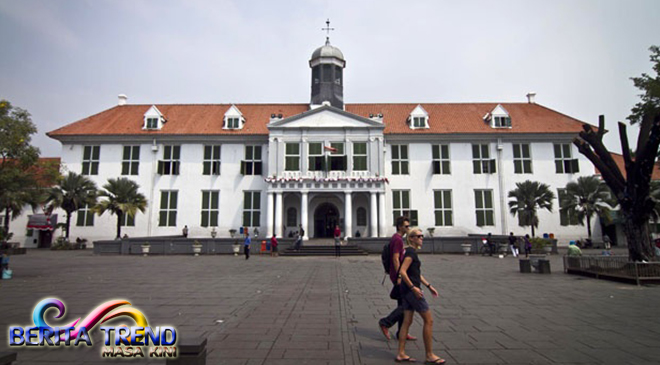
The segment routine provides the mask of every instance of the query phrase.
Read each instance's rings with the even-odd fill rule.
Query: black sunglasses
[[[411,237],[415,237],[422,238],[423,240],[424,236],[425,235],[411,235]]]

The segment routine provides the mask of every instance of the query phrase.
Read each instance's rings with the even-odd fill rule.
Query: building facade
[[[423,229],[434,227],[436,235],[460,236],[472,233],[519,234],[528,233],[509,212],[507,194],[519,182],[530,180],[547,183],[558,196],[568,182],[595,172],[593,166],[571,143],[584,123],[535,103],[531,93],[525,103],[471,103],[345,104],[343,100],[343,72],[347,62],[339,49],[327,43],[313,52],[309,63],[311,70],[311,103],[303,104],[131,105],[122,94],[117,106],[48,133],[63,144],[61,160],[64,170],[88,175],[100,187],[110,178],[127,177],[136,181],[149,202],[147,212],[125,219],[123,231],[130,236],[178,235],[186,224],[192,237],[208,237],[214,228],[220,236],[228,236],[230,230],[245,227],[261,236],[286,236],[303,226],[307,238],[331,237],[336,224],[346,237],[382,237],[394,234],[394,216],[407,215]],[[74,215],[70,234],[92,240],[113,238],[116,223],[115,216],[94,216],[87,207]],[[551,232],[563,241],[587,235],[584,229],[560,214],[557,199],[553,212],[539,211],[539,232]]]

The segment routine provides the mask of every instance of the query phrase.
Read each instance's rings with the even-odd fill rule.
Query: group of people
[[[396,227],[397,231],[392,237],[389,244],[390,266],[387,272],[393,285],[390,297],[397,300],[397,307],[390,314],[379,321],[379,327],[385,337],[390,340],[389,328],[397,324],[398,328],[396,336],[399,342],[395,362],[416,362],[416,360],[406,354],[405,347],[407,341],[414,341],[418,339],[408,333],[413,320],[413,313],[418,312],[423,320],[423,338],[427,364],[444,364],[446,361],[435,354],[432,349],[433,337],[432,333],[433,323],[433,317],[426,300],[422,286],[426,287],[433,297],[438,297],[438,292],[433,286],[421,273],[421,263],[416,251],[422,247],[424,236],[421,229],[415,227],[411,228],[409,218],[399,216],[396,220]]]
[[[519,255],[519,248],[518,243],[521,242],[525,252],[525,256],[528,257],[531,252],[532,246],[530,240],[529,233],[522,237],[515,236],[511,231],[508,237],[509,249],[512,253],[516,259]],[[487,246],[490,256],[497,253],[498,249],[497,244],[493,241],[491,233],[488,233],[487,236],[482,239],[483,244]]]

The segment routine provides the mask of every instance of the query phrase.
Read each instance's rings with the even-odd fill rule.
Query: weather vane
[[[335,28],[330,28],[330,22],[329,17],[326,22],[326,28],[323,28],[321,29],[327,32],[326,40],[326,44],[329,44],[329,35],[331,30],[335,30]]]

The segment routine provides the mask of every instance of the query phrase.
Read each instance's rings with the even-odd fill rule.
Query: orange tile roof
[[[50,132],[46,134],[54,138],[77,135],[268,135],[268,130],[266,126],[269,122],[271,114],[282,114],[286,118],[302,113],[309,110],[309,104],[234,104],[242,113],[246,120],[243,130],[222,130],[224,113],[230,108],[232,104],[171,104],[169,105],[156,105],[167,121],[161,130],[143,130],[143,116],[152,105],[131,105],[117,106]],[[500,103],[509,112],[512,122],[512,128],[491,128],[482,118],[496,107],[498,103],[421,104],[429,114],[429,129],[420,129],[412,130],[408,127],[407,120],[410,113],[419,104],[346,104],[346,111],[366,118],[371,114],[383,114],[384,134],[429,134],[482,133],[500,134],[519,133],[578,133],[583,122],[537,104],[521,103]]]
[[[626,177],[626,172],[624,160],[622,155],[621,154],[611,153],[611,155],[622,174],[623,174],[624,178]],[[655,167],[652,172],[651,180],[660,180],[660,162],[656,162]],[[600,175],[600,172],[596,167],[596,173]]]

